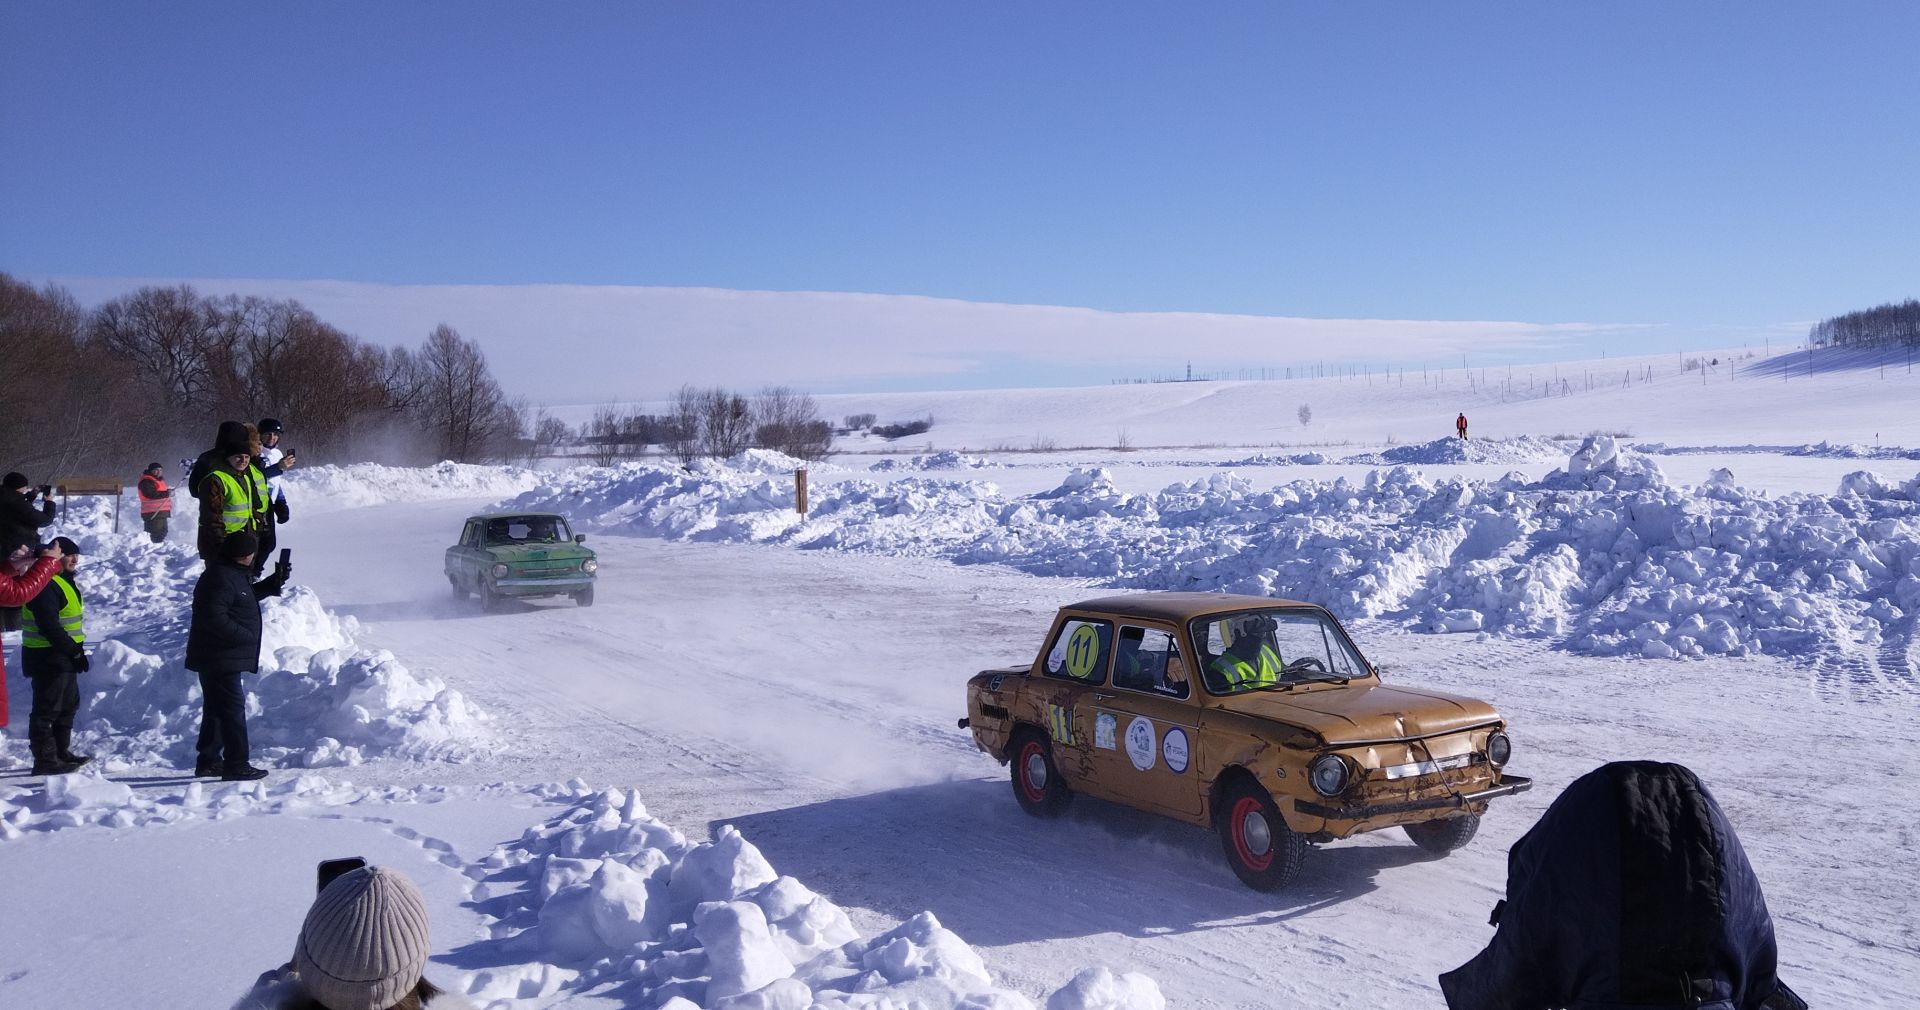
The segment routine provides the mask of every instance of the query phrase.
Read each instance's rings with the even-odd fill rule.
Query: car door
[[[1094,716],[1093,706],[1104,689],[1111,656],[1113,622],[1092,616],[1066,616],[1057,625],[1039,664],[1039,677],[1032,682],[1037,710],[1032,714],[1048,735],[1056,765],[1072,789],[1098,796],[1107,794],[1097,775],[1093,751]]]
[[[456,562],[459,567],[459,576],[463,585],[471,589],[477,589],[480,583],[480,532],[483,524],[478,520],[469,520],[464,528],[456,556]]]
[[[1203,811],[1205,789],[1193,767],[1198,734],[1197,687],[1187,675],[1190,667],[1177,646],[1178,636],[1168,627],[1122,621],[1115,640],[1111,679],[1104,689],[1093,694],[1090,714],[1093,775],[1110,794],[1128,804],[1186,817],[1198,817]]]

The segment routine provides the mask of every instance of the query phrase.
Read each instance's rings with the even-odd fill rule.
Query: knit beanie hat
[[[243,422],[233,421],[224,421],[219,425],[215,442],[215,450],[221,457],[250,452],[250,439],[247,425]]]
[[[228,534],[221,545],[221,555],[228,560],[237,560],[251,555],[257,552],[259,544],[257,536],[252,533],[242,530]]]
[[[420,891],[406,876],[387,867],[367,866],[341,875],[318,894],[305,919],[293,961],[301,989],[331,1010],[386,1010],[415,988],[424,971],[430,949],[428,914]]]
[[[149,463],[149,466],[142,472],[150,474],[154,473],[163,469],[162,463],[157,462]]]
[[[16,489],[28,486],[28,479],[20,472],[8,472],[0,480],[0,488],[9,489]]]

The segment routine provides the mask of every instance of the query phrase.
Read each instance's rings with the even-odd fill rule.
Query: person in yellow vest
[[[1214,659],[1209,667],[1216,681],[1230,691],[1246,690],[1276,684],[1285,666],[1268,640],[1276,625],[1271,617],[1256,614],[1233,622],[1230,626],[1234,634],[1224,653]]]
[[[34,761],[32,775],[68,774],[86,764],[92,758],[71,751],[71,732],[79,701],[78,675],[91,667],[84,646],[84,600],[74,579],[80,556],[78,545],[66,537],[56,537],[52,544],[64,553],[52,578],[27,606],[23,618],[22,667],[32,684],[32,706],[29,721],[29,742]]]
[[[143,473],[137,484],[140,509],[144,528],[154,543],[159,543],[165,540],[172,508],[171,492],[165,480],[162,464],[154,461]]]
[[[200,502],[197,543],[200,556],[210,563],[220,560],[222,547],[227,537],[236,532],[258,533],[263,525],[270,522],[267,480],[253,461],[254,453],[247,425],[228,422],[222,424],[215,450],[217,464],[211,467],[196,492]]]

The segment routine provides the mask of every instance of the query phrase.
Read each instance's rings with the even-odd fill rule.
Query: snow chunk
[[[1046,1004],[1046,1010],[1165,1010],[1166,1002],[1156,983],[1145,975],[1131,972],[1116,974],[1106,967],[1084,969],[1068,984],[1050,996]]]

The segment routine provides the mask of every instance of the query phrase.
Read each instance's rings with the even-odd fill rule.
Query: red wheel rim
[[[1029,772],[1030,762],[1037,758],[1044,760],[1040,744],[1030,741],[1022,747],[1019,757],[1019,782],[1023,795],[1036,804],[1042,802],[1046,799],[1046,787],[1035,785]]]
[[[1249,869],[1262,872],[1270,866],[1272,859],[1271,844],[1266,852],[1256,854],[1248,842],[1244,826],[1249,818],[1257,816],[1265,820],[1265,815],[1258,800],[1252,797],[1242,797],[1235,803],[1231,814],[1232,822],[1231,833],[1237,856]]]

